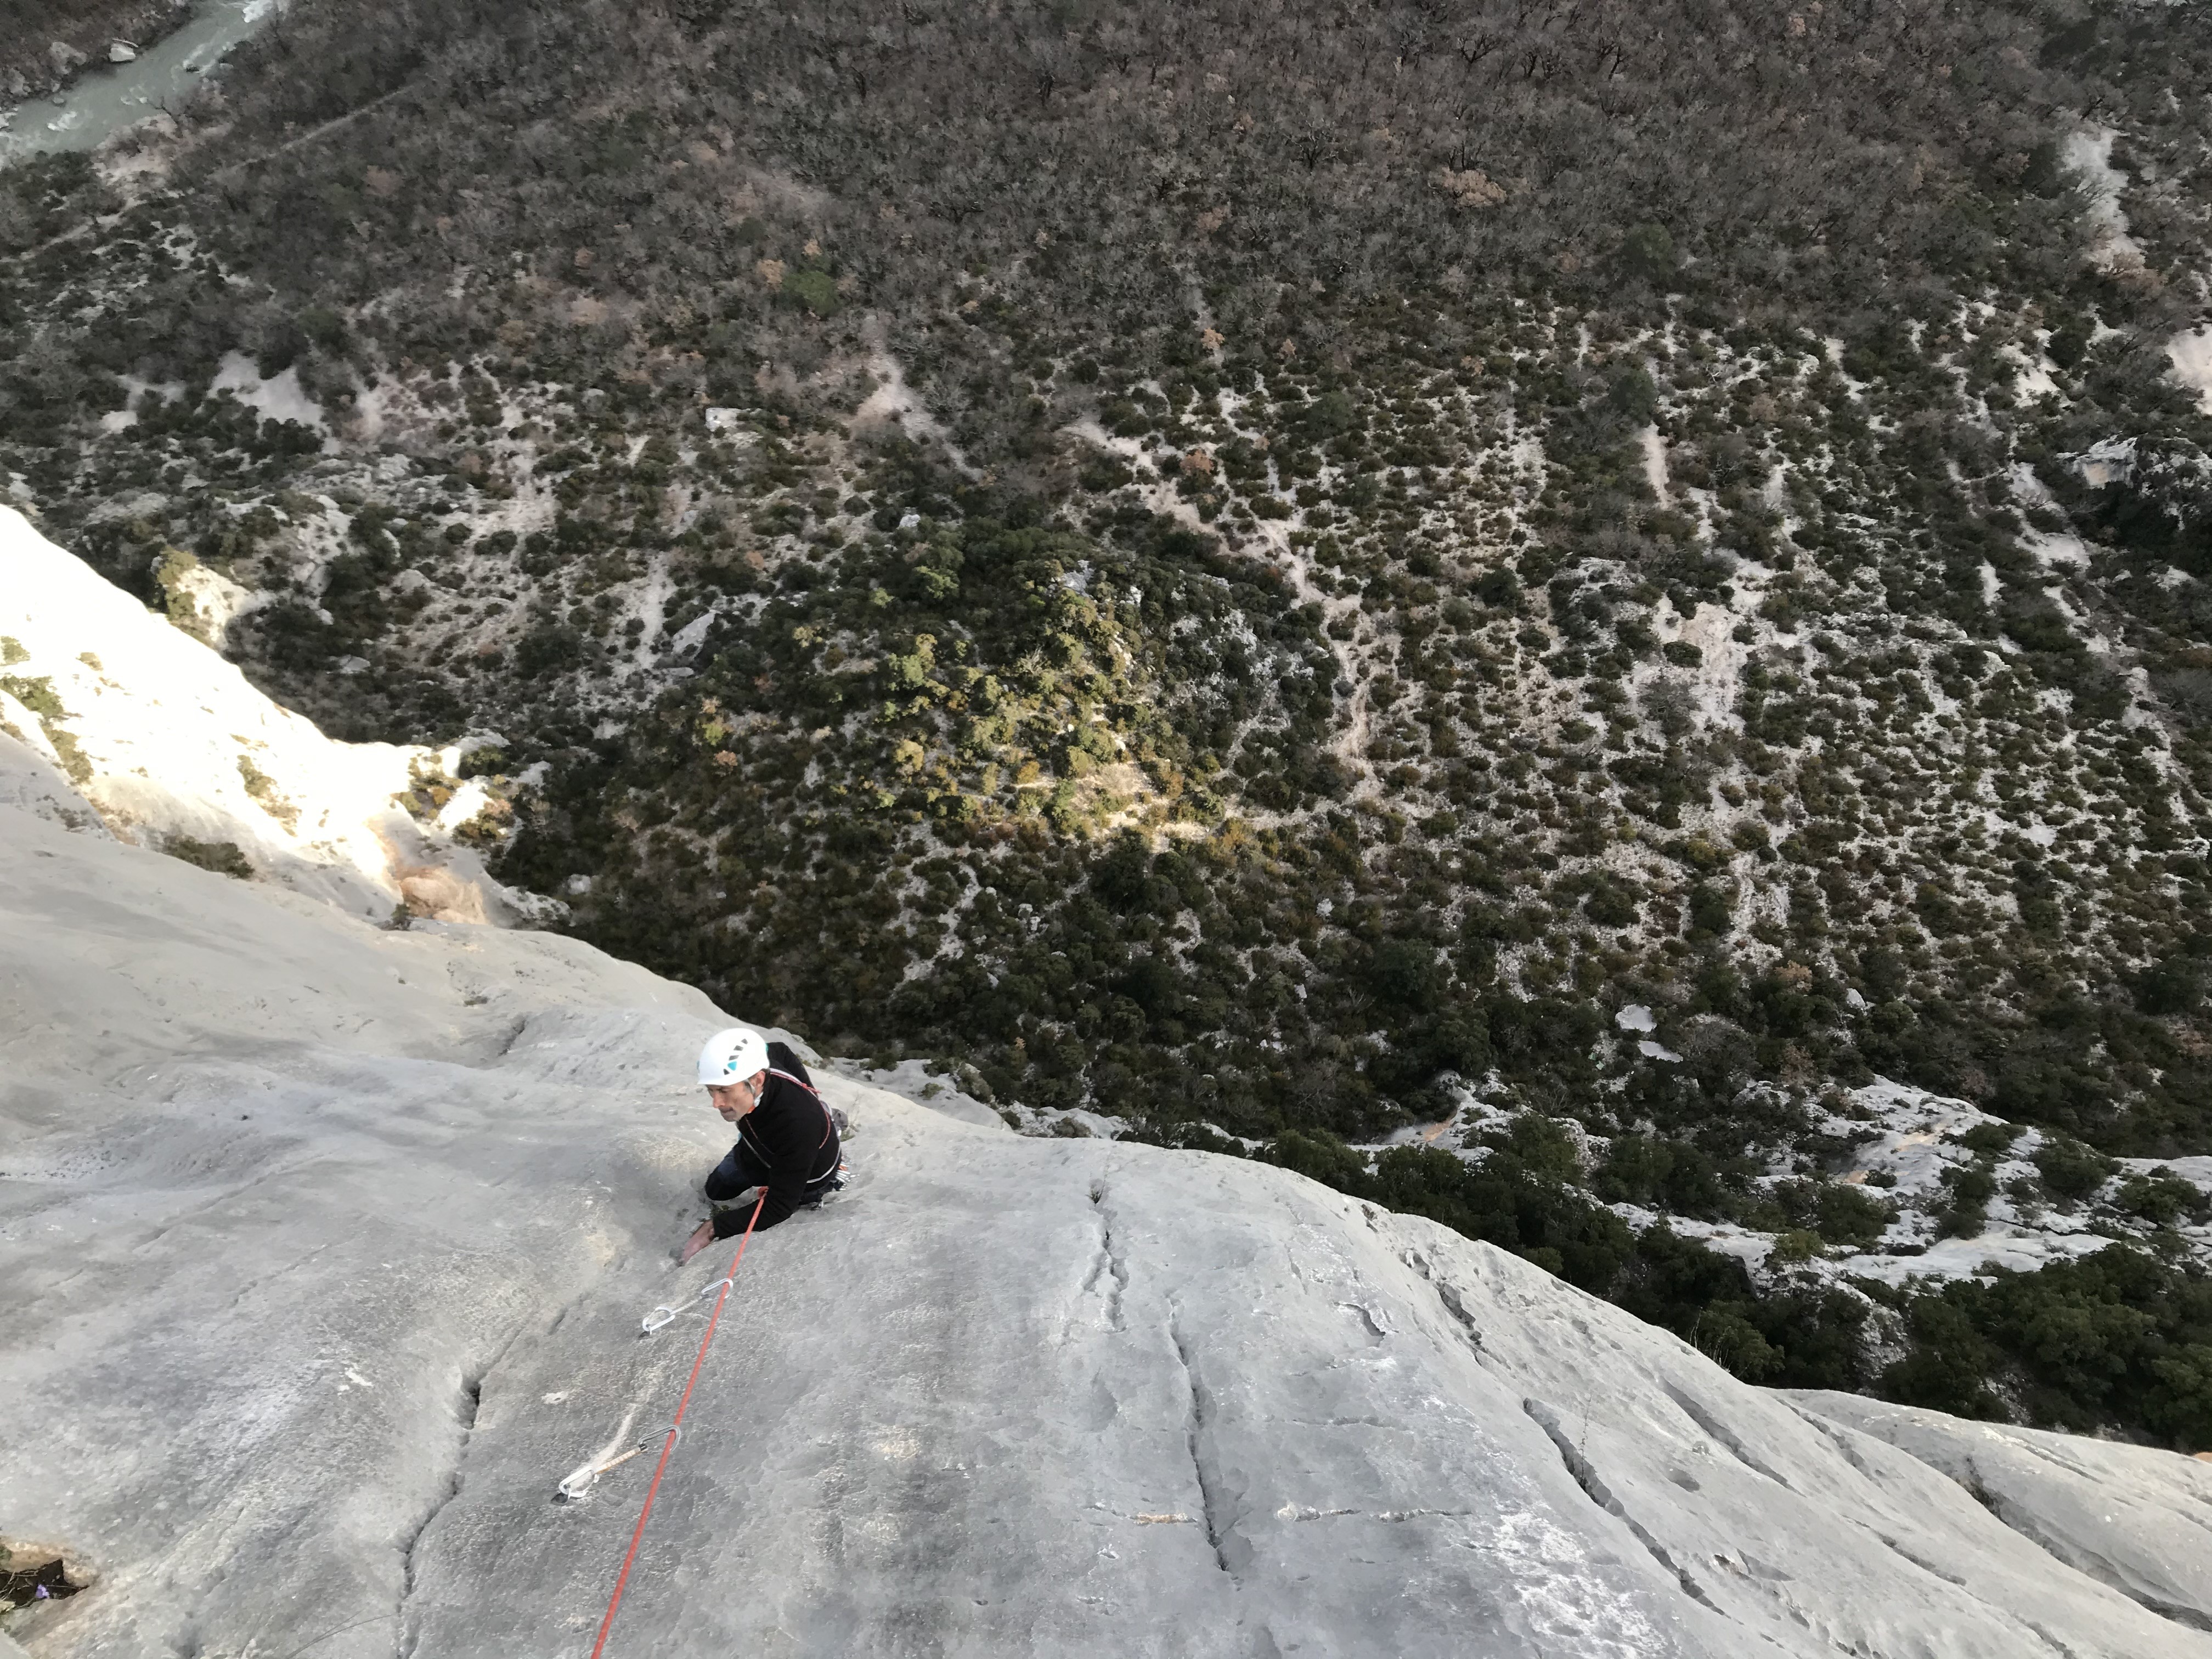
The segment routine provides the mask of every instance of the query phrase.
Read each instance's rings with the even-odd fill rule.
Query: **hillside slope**
[[[2203,5],[1735,6],[1208,7],[947,13],[881,3],[443,6],[329,0],[251,48],[180,144],[9,173],[0,461],[73,549],[147,599],[186,556],[252,596],[216,631],[258,680],[343,736],[442,740],[495,726],[519,805],[510,878],[576,898],[580,933],[848,1051],[964,1059],[1006,1099],[1267,1136],[1290,1127],[1358,1135],[1438,1115],[1461,1083],[1612,1137],[1647,1131],[1711,1165],[1705,1218],[1750,1219],[1762,1164],[1826,1156],[1793,1127],[1823,1087],[1883,1073],[2128,1156],[2212,1148],[2203,906],[2208,795],[2206,416],[2193,383],[2210,210],[2195,106],[2166,88],[2203,80]],[[1668,1062],[1605,1036],[1622,1004],[1652,1008]]]
[[[857,1127],[854,1188],[751,1246],[668,1474],[611,1651],[924,1653],[1728,1655],[2206,1656],[2212,1587],[2170,1540],[2199,1528],[2212,1473],[2183,1457],[2063,1442],[2065,1457],[2117,1501],[2106,1523],[2060,1516],[2117,1591],[2039,1548],[2033,1489],[2000,1508],[1826,1408],[1747,1388],[1682,1344],[1502,1253],[1237,1159],[984,1130],[830,1078]],[[15,1617],[10,1631],[41,1659],[194,1651],[441,1656],[587,1651],[651,1462],[623,1464],[579,1506],[553,1504],[554,1483],[594,1452],[666,1421],[702,1326],[696,1316],[641,1340],[639,1315],[713,1281],[721,1256],[670,1266],[721,1137],[683,1081],[690,1046],[719,1018],[699,995],[560,939],[433,925],[385,933],[313,903],[0,808],[0,983],[6,994],[0,1378],[8,1395],[0,1528],[69,1551],[91,1589]]]
[[[0,170],[0,485],[75,555],[225,652],[259,688],[340,738],[443,745],[409,795],[518,885],[568,902],[568,931],[887,1075],[929,1072],[1026,1125],[1253,1154],[1510,1248],[1775,1384],[1874,1389],[1926,1406],[2212,1447],[2212,198],[2209,0],[1836,0],[1799,9],[1710,0],[943,7],[878,0],[320,0],[289,9],[185,108],[102,152]],[[2044,1340],[2057,1310],[2094,1309],[2086,1348]]]

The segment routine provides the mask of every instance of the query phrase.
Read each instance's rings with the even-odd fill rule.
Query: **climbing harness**
[[[800,1078],[778,1068],[770,1067],[768,1075],[795,1086],[813,1098],[824,1117],[824,1133],[817,1148],[817,1152],[836,1140],[842,1146],[842,1139],[850,1134],[850,1123],[842,1109],[830,1107],[813,1086]],[[810,1185],[821,1179],[827,1179],[843,1174],[842,1159],[828,1177],[814,1177],[810,1174],[806,1178]]]
[[[763,1206],[757,1203],[727,1273],[719,1283],[719,1294],[671,1425],[667,1429],[659,1460],[590,1657],[601,1659],[648,1520],[672,1451],[678,1442],[686,1410],[732,1283]],[[647,1332],[659,1328],[648,1324]]]

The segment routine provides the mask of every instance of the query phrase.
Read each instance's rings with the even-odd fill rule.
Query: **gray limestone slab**
[[[1746,1387],[1680,1342],[1491,1249],[1255,1163],[1097,1140],[1018,1137],[824,1074],[855,1126],[851,1188],[748,1244],[658,1493],[608,1655],[1832,1656],[2124,1659],[2212,1655],[2212,1638],[2094,1569],[2137,1534],[2101,1531],[2080,1489],[2021,1480],[1997,1514],[1928,1455],[1836,1407]],[[91,1589],[9,1621],[37,1659],[398,1659],[588,1654],[707,1321],[697,1293],[728,1272],[729,1245],[678,1268],[670,1251],[705,1211],[696,1185],[729,1138],[689,1085],[695,1046],[723,1018],[701,997],[565,939],[449,925],[385,932],[291,893],[235,881],[0,807],[0,1534],[63,1540],[100,1571]],[[2128,1469],[2138,1504],[2201,1505],[2201,1470],[2179,1457]],[[605,1450],[645,1443],[572,1504],[555,1484]],[[650,1337],[640,1320],[659,1304],[681,1311]],[[2098,1448],[2074,1478],[2106,1479]]]
[[[2156,1449],[1957,1419],[1942,1413],[1837,1393],[1808,1391],[1790,1396],[1804,1413],[1902,1450],[1958,1485],[1978,1504],[2057,1559],[2160,1613],[2199,1630],[2212,1630],[2212,1463]]]

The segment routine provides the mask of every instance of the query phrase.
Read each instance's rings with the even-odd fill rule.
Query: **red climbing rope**
[[[590,1659],[601,1658],[667,1463],[679,1437],[685,1412],[734,1278],[763,1203],[757,1201],[717,1299],[664,1445]]]

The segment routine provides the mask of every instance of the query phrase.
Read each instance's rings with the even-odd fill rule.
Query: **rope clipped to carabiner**
[[[726,1276],[712,1287],[719,1289],[715,1304],[676,1410],[591,1653],[591,1659],[601,1659],[672,1454],[678,1442],[688,1407],[735,1277],[764,1204],[756,1203]],[[648,1325],[648,1331],[659,1326]]]
[[[620,1452],[611,1455],[611,1446],[566,1476],[556,1485],[557,1498],[569,1504],[583,1504],[588,1498],[592,1487],[600,1478],[650,1449],[651,1433]],[[680,1437],[681,1427],[672,1425],[654,1432]]]

